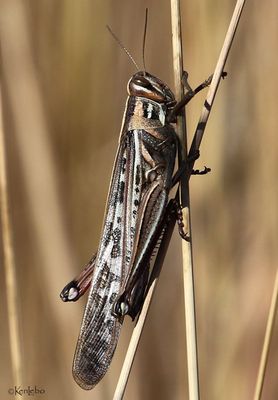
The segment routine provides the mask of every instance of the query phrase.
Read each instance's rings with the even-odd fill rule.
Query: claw
[[[182,211],[182,208],[178,201],[174,199],[173,201],[174,209],[176,216],[178,228],[179,233],[182,238],[183,239],[189,242],[190,242],[190,237],[186,231],[185,233],[184,227]]]
[[[194,175],[204,175],[210,172],[212,170],[208,167],[204,166],[205,167],[201,170],[197,169],[198,170],[192,170],[191,174]]]

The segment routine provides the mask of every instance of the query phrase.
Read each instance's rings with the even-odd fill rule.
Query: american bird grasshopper
[[[129,314],[133,320],[140,311],[148,285],[150,274],[150,260],[158,245],[165,229],[168,214],[175,210],[169,198],[169,192],[180,176],[182,169],[174,174],[175,161],[179,143],[175,130],[175,124],[178,113],[197,92],[210,84],[210,78],[194,90],[189,90],[183,99],[177,103],[173,93],[163,81],[143,70],[135,73],[127,83],[128,95],[107,200],[102,232],[98,250],[79,277],[69,283],[62,291],[60,295],[63,301],[76,301],[90,286],[90,291],[81,326],[73,363],[73,375],[77,383],[84,389],[91,389],[101,380],[110,365],[117,343],[124,316]]]

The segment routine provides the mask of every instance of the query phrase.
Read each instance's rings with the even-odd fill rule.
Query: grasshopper
[[[165,229],[168,214],[173,208],[169,198],[169,192],[178,179],[178,174],[174,174],[174,167],[179,144],[175,129],[176,116],[193,95],[210,83],[209,79],[189,94],[177,104],[174,94],[164,82],[144,70],[136,72],[129,81],[127,86],[128,94],[108,196],[100,242],[97,252],[78,278],[70,282],[62,291],[60,295],[63,301],[76,301],[90,286],[90,291],[81,326],[73,363],[73,377],[83,389],[91,389],[100,381],[105,374],[111,362],[117,343],[124,316],[129,315],[133,320],[138,314],[143,302],[150,275],[150,260]]]

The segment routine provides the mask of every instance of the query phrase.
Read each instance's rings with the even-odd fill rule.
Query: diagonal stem
[[[203,136],[204,132],[212,107],[215,97],[224,69],[227,58],[233,41],[234,37],[241,15],[246,0],[237,0],[237,2],[230,22],[223,45],[215,68],[212,79],[201,114],[192,142],[189,152],[189,157],[194,155],[199,149]],[[193,163],[191,163],[190,167],[193,168]]]

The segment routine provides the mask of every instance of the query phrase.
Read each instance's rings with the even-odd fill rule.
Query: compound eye
[[[143,77],[138,77],[134,79],[134,83],[141,86],[145,88],[150,88],[152,87],[149,81]]]

